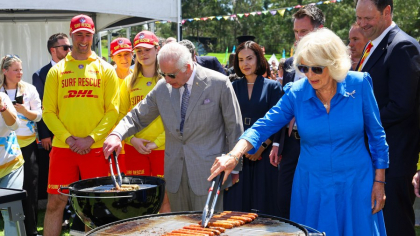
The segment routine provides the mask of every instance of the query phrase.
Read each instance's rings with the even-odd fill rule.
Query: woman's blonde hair
[[[6,80],[6,76],[3,72],[3,68],[5,70],[8,70],[11,65],[16,62],[21,63],[22,63],[21,59],[18,56],[14,55],[7,55],[3,57],[1,61],[0,76],[0,88],[7,84]],[[18,84],[18,90],[19,94],[23,94],[24,92],[25,86],[23,81],[21,80]],[[18,94],[15,95],[18,96]]]
[[[330,30],[325,28],[321,28],[308,34],[301,39],[297,46],[296,52],[294,56],[294,67],[297,72],[302,73],[296,68],[303,60],[306,66],[324,66],[328,68],[331,77],[338,82],[343,81],[351,67],[350,55],[348,49],[340,38]]]
[[[129,84],[129,88],[131,89],[134,88],[135,84],[137,83],[137,79],[140,71],[141,73],[142,71],[142,65],[140,64],[136,54],[136,57],[134,69],[132,76],[131,74],[131,79]],[[153,78],[155,81],[156,83],[159,79],[163,78],[158,74],[159,69],[159,65],[158,63],[157,56],[156,54],[155,69],[155,73]],[[159,46],[157,46],[153,47],[157,50],[159,49]]]

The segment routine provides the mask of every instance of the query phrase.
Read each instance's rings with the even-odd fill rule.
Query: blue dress
[[[372,90],[371,79],[367,73],[349,72],[345,80],[337,85],[337,92],[331,101],[330,113],[326,113],[324,106],[317,97],[314,90],[306,78],[285,86],[285,94],[275,107],[268,112],[265,117],[259,120],[239,138],[248,140],[255,148],[276,130],[284,125],[295,115],[301,139],[301,151],[293,182],[291,208],[291,220],[317,229],[324,232],[329,236],[356,236],[386,235],[382,212],[372,215],[371,202],[371,195],[374,179],[375,169],[383,169],[388,168],[388,146],[385,139],[385,133],[381,124],[378,107]],[[366,132],[371,156],[365,146],[364,137]]]
[[[274,207],[277,196],[277,192],[274,186],[277,186],[277,181],[278,169],[270,164],[269,157],[271,145],[262,154],[262,160],[252,161],[246,158],[243,159],[243,167],[239,177],[240,181],[226,191],[224,191],[224,210],[228,210],[250,212],[254,209],[264,214],[275,215],[279,215],[277,207]],[[248,92],[247,80],[243,78],[232,83],[235,92],[240,106],[243,122],[244,130],[250,128],[258,119],[263,117],[279,100],[282,94],[282,88],[280,83],[258,76],[254,84],[251,99],[249,99]],[[257,146],[260,146],[262,142]]]

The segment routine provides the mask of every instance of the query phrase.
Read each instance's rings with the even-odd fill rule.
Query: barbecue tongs
[[[224,178],[225,172],[221,172],[218,183],[216,195],[215,193],[214,196],[212,203],[210,211],[209,209],[209,205],[210,201],[213,191],[216,180],[215,181],[216,177],[212,182],[212,184],[210,188],[209,187],[209,191],[205,207],[204,206],[202,217],[202,227],[207,227],[208,224],[213,215],[215,206],[216,206],[218,195],[219,195],[221,186]]]
[[[118,162],[118,156],[117,156],[115,151],[113,151],[113,154],[109,156],[108,161],[109,161],[109,165],[111,176],[111,178],[113,182],[114,187],[118,190],[122,185],[122,178]],[[113,156],[115,161],[116,168],[118,176],[118,184],[116,179],[117,178],[115,178],[112,166],[112,157],[110,156]]]

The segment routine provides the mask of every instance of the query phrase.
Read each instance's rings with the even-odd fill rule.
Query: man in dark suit
[[[278,180],[279,186],[277,187],[279,199],[277,201],[280,214],[279,216],[288,219],[290,214],[290,208],[291,194],[294,174],[300,153],[300,137],[298,133],[297,126],[293,125],[290,129],[290,135],[288,126],[282,128],[282,130],[278,133],[274,137],[272,150],[270,154],[270,162],[275,166],[279,166],[279,171]],[[294,21],[295,45],[298,43],[300,39],[309,33],[319,28],[323,27],[325,20],[324,16],[321,10],[315,6],[309,5],[300,9],[293,15]],[[292,58],[287,59],[284,65],[283,85],[286,85],[287,83],[296,81],[300,79],[299,74],[291,70],[293,67],[293,56]]]
[[[204,67],[212,70],[217,71],[225,75],[226,75],[225,71],[220,63],[216,57],[210,56],[196,56],[196,52],[194,44],[189,40],[183,39],[185,40],[180,41],[179,43],[187,48],[190,52],[192,56],[192,60],[200,65]]]
[[[207,68],[217,71],[225,75],[226,74],[224,69],[223,68],[223,67],[216,57],[210,56],[196,56],[196,62],[200,65]]]
[[[365,46],[371,50],[366,58],[362,58],[357,67],[359,71],[368,72],[372,77],[374,93],[379,107],[382,124],[385,130],[387,142],[389,146],[389,167],[386,171],[386,183],[385,187],[386,203],[383,209],[386,228],[388,236],[415,236],[413,203],[415,198],[413,187],[410,182],[416,171],[416,164],[419,152],[419,119],[418,115],[419,107],[420,50],[420,46],[418,42],[400,29],[392,20],[393,0],[359,0],[356,7],[356,13],[357,23],[360,27],[365,37],[369,39],[373,46]]]
[[[49,70],[53,66],[67,55],[68,52],[71,51],[72,46],[71,46],[67,35],[63,33],[58,33],[51,36],[50,37],[47,44],[48,50],[52,58],[51,62],[49,63],[33,74],[32,79],[32,83],[36,88],[40,96],[41,101],[43,100],[45,80]],[[51,145],[53,136],[52,132],[48,129],[43,120],[41,118],[41,121],[37,122],[37,126],[39,138],[41,142],[43,148],[48,151],[51,149]]]

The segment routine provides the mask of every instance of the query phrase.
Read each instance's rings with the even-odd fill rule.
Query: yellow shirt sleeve
[[[119,86],[118,77],[115,71],[112,67],[104,68],[102,76],[104,82],[105,90],[104,97],[105,113],[102,119],[96,128],[94,128],[90,135],[96,142],[101,140],[105,138],[109,133],[114,126],[117,120],[118,116],[119,107],[120,99]]]
[[[419,153],[419,157],[417,165],[417,171],[420,171],[420,155]]]
[[[58,68],[59,64],[51,68],[47,76],[44,90],[43,105],[43,119],[49,130],[54,134],[54,138],[56,138],[65,143],[66,139],[72,135],[70,133],[63,124],[58,117],[58,82],[59,84],[58,77],[59,73]]]

